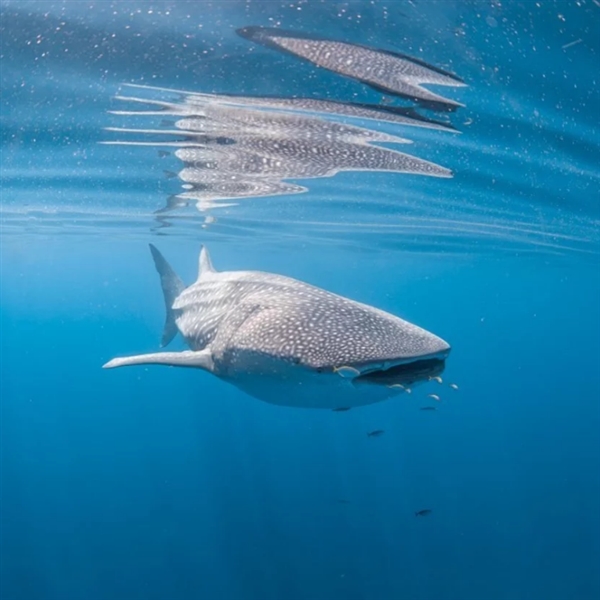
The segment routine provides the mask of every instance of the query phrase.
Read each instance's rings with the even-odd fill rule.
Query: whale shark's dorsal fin
[[[199,257],[198,281],[204,274],[217,272],[216,271],[213,266],[206,246],[202,246]]]

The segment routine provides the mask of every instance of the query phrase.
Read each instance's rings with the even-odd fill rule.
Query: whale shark
[[[450,347],[446,341],[418,326],[377,308],[347,298],[283,275],[257,271],[216,271],[205,246],[200,250],[198,279],[187,287],[155,246],[150,244],[151,253],[161,282],[166,311],[161,347],[167,346],[179,332],[190,349],[178,352],[158,352],[111,359],[103,367],[108,369],[117,367],[152,364],[195,368],[209,372],[253,397],[277,405],[338,410],[371,404],[409,391],[414,386],[436,377],[444,370]]]

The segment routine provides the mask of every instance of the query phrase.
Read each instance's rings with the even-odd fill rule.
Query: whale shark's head
[[[424,329],[389,313],[286,277],[260,272],[231,272],[211,276],[206,283],[210,290],[210,305],[215,305],[214,292],[218,281],[227,291],[227,302],[236,301],[236,308],[229,315],[236,314],[237,322],[227,333],[227,345],[213,344],[214,373],[253,396],[274,404],[331,408],[369,404],[406,391],[437,376],[444,370],[450,347],[446,341]],[[195,306],[203,284],[201,277],[193,301]]]
[[[227,356],[227,371],[218,375],[248,394],[269,403],[287,406],[336,409],[342,407],[348,408],[375,403],[400,394],[408,394],[417,386],[439,377],[443,373],[450,348],[448,344],[436,336],[432,336],[430,351],[420,354],[404,355],[398,358],[388,358],[385,362],[380,360],[331,364],[315,367],[302,364],[302,357],[278,357],[255,350],[236,351],[236,356]]]

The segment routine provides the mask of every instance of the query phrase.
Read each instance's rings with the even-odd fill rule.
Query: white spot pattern
[[[454,105],[459,104],[424,88],[420,84],[433,84],[457,87],[465,86],[457,77],[401,54],[334,40],[305,38],[300,34],[292,33],[274,28],[248,27],[237,32],[252,41],[283,50],[309,61],[318,66],[346,76],[351,77],[375,87],[392,93],[422,100]]]
[[[173,307],[177,313],[176,324],[192,350],[200,350],[209,345],[217,371],[243,370],[248,364],[273,359],[316,369],[332,370],[344,366],[356,366],[430,355],[450,349],[446,342],[425,330],[386,312],[351,300],[287,277],[261,272],[240,271],[205,273],[196,283],[184,290],[174,302]]]

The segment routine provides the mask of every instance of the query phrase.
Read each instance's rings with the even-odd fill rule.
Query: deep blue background
[[[2,98],[1,378],[1,599],[72,600],[221,598],[225,600],[522,600],[587,600],[600,595],[600,308],[598,162],[600,8],[593,2],[512,3],[509,8],[486,2],[265,3],[1,2]],[[232,34],[233,26],[280,24],[406,52],[453,70],[470,82],[466,90],[443,90],[468,104],[452,118],[462,135],[411,132],[414,153],[455,169],[453,181],[362,173],[309,182],[310,194],[283,199],[255,200],[216,215],[215,227],[201,229],[202,216],[193,211],[161,228],[151,214],[178,185],[164,180],[155,150],[100,147],[104,126],[124,124],[106,113],[121,81],[140,81],[207,92],[294,93],[378,101],[377,93],[264,48],[254,48]],[[394,312],[446,338],[453,346],[442,386],[432,383],[396,400],[343,413],[282,408],[260,403],[202,372],[144,367],[106,372],[99,367],[115,355],[157,350],[164,316],[160,287],[146,244],[155,243],[187,283],[195,279],[199,243],[206,241],[217,269],[262,269],[286,274]],[[443,397],[436,413],[418,410],[431,391]],[[365,436],[372,429],[387,430],[380,439]],[[434,510],[427,518],[413,517],[422,507]]]

